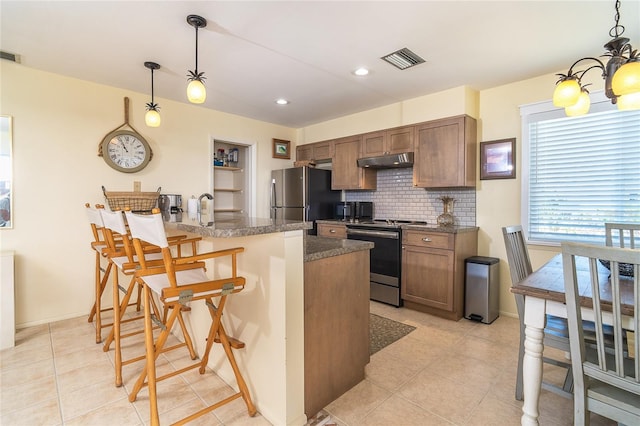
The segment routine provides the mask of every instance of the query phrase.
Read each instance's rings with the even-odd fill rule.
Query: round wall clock
[[[152,155],[151,149],[148,143],[141,135],[134,131],[130,130],[115,130],[105,136],[101,144],[101,150],[103,158],[108,165],[116,170],[126,173],[132,173],[137,172],[145,168],[151,159]]]

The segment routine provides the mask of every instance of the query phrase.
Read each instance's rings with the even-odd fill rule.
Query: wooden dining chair
[[[502,228],[512,284],[515,285],[532,273],[532,269],[523,231],[521,224]],[[567,323],[565,319],[547,314],[543,342],[545,347],[552,347],[568,353],[570,349]],[[523,400],[523,368],[525,332],[524,317],[524,296],[520,294],[514,294],[520,323],[520,339],[515,396],[516,400]],[[562,387],[543,381],[542,388],[568,398],[572,398],[573,379],[570,363],[543,356],[543,362],[567,369]]]
[[[245,250],[240,247],[205,253],[195,253],[191,256],[174,257],[169,247],[161,215],[159,209],[154,209],[151,215],[140,215],[125,211],[136,253],[140,259],[140,269],[136,271],[136,279],[143,287],[145,325],[146,365],[135,383],[128,399],[133,402],[144,385],[148,387],[152,425],[159,425],[156,383],[198,367],[200,375],[205,373],[213,343],[220,343],[235,375],[239,391],[181,420],[176,424],[181,424],[195,419],[238,398],[243,397],[249,416],[254,416],[257,411],[251,399],[248,388],[235,360],[232,348],[239,349],[244,347],[244,343],[227,335],[222,322],[222,315],[228,297],[243,290],[245,285],[245,278],[237,275],[237,255]],[[185,367],[158,377],[155,364],[159,355],[169,350],[164,347],[176,321],[183,322],[180,314],[182,307],[190,307],[194,302],[204,302],[211,317],[211,324],[200,360]],[[205,272],[205,260],[213,259],[217,262],[230,261],[230,274],[222,278],[210,279]],[[145,243],[157,246],[161,249],[164,264],[161,269],[150,265],[143,256],[143,247]],[[153,317],[151,308],[154,296],[165,306],[172,308],[166,318]],[[155,340],[152,332],[153,322],[159,322],[161,330]]]
[[[113,308],[102,308],[102,297],[111,273],[112,263],[107,261],[105,267],[102,266],[103,259],[107,259],[107,243],[104,234],[104,226],[99,211],[88,203],[85,204],[87,217],[90,224],[93,237],[91,244],[91,248],[95,254],[94,283],[94,290],[95,296],[93,306],[88,317],[88,322],[96,321],[96,343],[102,343],[102,328],[112,327],[113,323],[103,323],[102,319],[102,314],[113,310]]]
[[[605,242],[606,246],[617,246],[623,248],[640,249],[640,224],[622,223],[617,223],[605,222]]]
[[[106,340],[103,348],[105,352],[109,351],[111,343],[115,342],[114,366],[115,370],[115,386],[122,386],[122,367],[145,359],[145,353],[141,346],[140,354],[126,359],[122,358],[122,339],[144,334],[144,315],[141,311],[141,292],[142,288],[136,280],[134,275],[136,270],[140,267],[140,259],[133,246],[131,236],[124,220],[124,212],[107,210],[102,206],[98,206],[97,210],[101,216],[104,227],[105,237],[108,247],[106,251],[110,263],[116,267],[117,271],[113,275],[113,295],[114,317],[113,326]],[[142,254],[148,266],[163,266],[161,251],[156,247],[147,245],[143,249]],[[182,245],[187,244],[191,246],[191,250],[195,250],[195,244],[201,237],[187,239],[186,236],[178,236],[171,241],[181,250]],[[127,287],[120,285],[118,272],[131,277]],[[190,352],[195,356],[195,351],[191,345],[191,341],[188,337],[184,343],[180,343],[174,347],[187,346]],[[140,326],[136,328],[131,327],[123,333],[123,325],[139,321]],[[127,308],[136,306],[136,314],[125,318]],[[156,304],[152,308],[158,317],[162,316]],[[182,321],[180,321],[184,334],[189,335]],[[137,294],[137,301],[130,303],[133,294]]]
[[[574,380],[574,425],[589,425],[589,413],[594,412],[625,425],[640,425],[640,361],[637,356],[632,359],[627,356],[625,337],[628,330],[637,330],[640,323],[640,250],[573,243],[562,243],[564,280]],[[596,341],[596,357],[587,354],[584,338],[583,317],[588,311],[581,307],[584,289],[591,289]],[[622,263],[633,265],[634,277],[625,277],[620,274],[618,265]],[[608,344],[603,325],[608,323],[613,329],[613,342]],[[632,344],[635,355],[640,354],[640,338]],[[599,260],[609,261],[610,270],[605,270]],[[588,267],[580,266],[586,263]]]

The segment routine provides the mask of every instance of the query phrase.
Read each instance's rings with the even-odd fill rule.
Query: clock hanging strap
[[[129,122],[129,99],[128,97],[124,97],[124,123],[107,133],[107,135],[120,129],[126,126],[127,126],[132,129],[135,133],[139,133]],[[103,155],[102,150],[102,145],[103,144],[99,143],[98,150],[98,156],[102,156]]]

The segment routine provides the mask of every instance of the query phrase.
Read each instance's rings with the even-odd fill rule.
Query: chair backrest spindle
[[[640,339],[636,339],[631,349],[636,349],[633,361],[624,347],[632,342],[626,340],[628,332],[639,330],[640,307],[639,280],[640,250],[564,242],[562,246],[563,267],[571,351],[574,372],[576,415],[583,412],[579,404],[587,403],[586,411],[594,411],[626,424],[637,423],[640,419],[640,410],[636,410],[631,418],[625,409],[618,409],[626,404],[619,398],[625,399],[617,388],[629,393],[636,403],[640,403]],[[591,289],[592,307],[596,329],[597,360],[590,359],[586,356],[581,306],[581,302],[584,296],[580,291]],[[634,265],[634,277],[621,276],[618,266],[621,262]],[[605,325],[613,327],[613,350],[606,350],[612,343],[605,338],[603,331]],[[601,402],[589,403],[592,401],[608,401],[609,411],[601,412]],[[600,259],[610,262],[610,270],[606,269],[600,263]],[[618,410],[621,414],[611,414]],[[633,306],[632,312],[628,306]]]
[[[640,248],[640,224],[626,223],[605,223],[605,242],[606,246],[614,246],[616,245],[622,248],[629,248],[633,249]]]

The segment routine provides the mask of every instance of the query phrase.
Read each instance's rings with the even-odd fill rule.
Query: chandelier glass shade
[[[578,100],[582,92],[581,87],[577,79],[569,78],[558,83],[553,96],[553,104],[558,107],[568,107],[574,105]]]
[[[599,69],[605,82],[605,95],[621,110],[640,109],[640,56],[637,51],[632,48],[628,38],[621,36],[625,28],[619,24],[620,14],[619,15],[620,1],[617,0],[615,6],[616,13],[615,18],[615,24],[608,33],[613,39],[604,45],[606,52],[603,56],[608,56],[609,60],[605,64],[597,58],[590,57],[582,58],[574,62],[566,74],[558,74],[559,78],[553,96],[553,104],[558,107],[564,107],[567,115],[572,116],[586,114],[589,109],[590,102],[587,88],[588,84],[583,84],[582,79],[586,73],[593,69]],[[575,71],[576,65],[591,62],[586,69]]]
[[[628,62],[617,70],[612,79],[612,91],[619,96],[640,92],[640,61],[633,62]]]
[[[158,110],[160,108],[154,101],[154,87],[153,74],[154,70],[160,69],[160,65],[156,63],[152,62],[145,62],[144,65],[147,68],[151,70],[151,102],[147,103],[146,106],[147,111],[145,115],[145,124],[150,127],[159,127],[161,123],[161,118]]]
[[[640,92],[635,92],[637,93],[633,93],[626,95],[619,96],[617,105],[619,110],[635,110],[640,109]]]
[[[195,67],[194,71],[188,70],[188,79],[189,83],[187,87],[187,94],[188,100],[192,103],[201,104],[205,102],[206,98],[206,89],[204,85],[204,81],[207,77],[204,77],[204,72],[198,72],[198,29],[201,28],[206,27],[207,23],[206,19],[197,15],[187,15],[187,22],[194,27],[196,32],[195,43]]]
[[[588,113],[591,104],[589,94],[585,91],[581,91],[576,102],[572,105],[565,107],[565,112],[567,116],[579,116]]]

